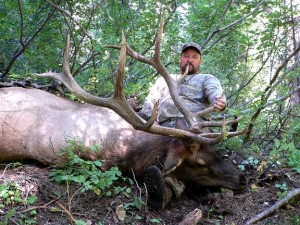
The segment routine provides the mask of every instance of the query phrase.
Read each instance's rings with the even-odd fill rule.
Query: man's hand
[[[226,107],[227,102],[226,101],[224,97],[222,96],[217,96],[215,99],[214,103],[214,107],[216,111],[221,111],[225,109]]]

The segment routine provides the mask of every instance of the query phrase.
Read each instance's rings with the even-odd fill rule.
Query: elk
[[[229,137],[242,134],[244,131],[226,132],[226,126],[239,120],[215,122],[207,121],[198,122],[195,118],[213,111],[213,107],[197,113],[193,113],[181,103],[177,90],[179,83],[174,81],[166,70],[160,59],[160,48],[163,30],[163,21],[162,19],[155,45],[155,52],[153,58],[147,58],[132,50],[127,44],[123,33],[121,47],[115,46],[111,47],[120,49],[119,67],[115,84],[115,91],[111,97],[105,98],[94,96],[82,89],[76,82],[72,75],[69,67],[70,41],[67,39],[63,62],[63,69],[61,73],[50,72],[37,75],[43,77],[51,77],[61,81],[67,88],[86,103],[75,102],[37,89],[27,89],[15,87],[0,89],[0,161],[23,159],[33,159],[47,165],[59,164],[63,160],[60,153],[67,145],[67,139],[75,139],[80,141],[87,147],[97,144],[102,145],[102,150],[95,152],[90,151],[83,153],[82,157],[94,160],[99,159],[105,159],[105,169],[115,164],[125,173],[132,170],[136,176],[142,176],[145,169],[151,165],[156,165],[163,169],[165,175],[173,176],[186,182],[193,182],[202,186],[220,186],[232,189],[238,189],[241,184],[241,177],[234,167],[221,160],[212,145],[221,142],[225,135]],[[188,129],[178,129],[163,127],[155,123],[157,103],[149,120],[145,120],[132,109],[126,100],[123,90],[123,79],[125,71],[125,64],[126,54],[135,59],[153,66],[165,79],[175,104],[185,117],[188,125]],[[218,133],[204,133],[200,130],[205,127],[222,127],[222,131]]]

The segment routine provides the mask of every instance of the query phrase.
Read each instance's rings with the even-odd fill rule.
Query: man
[[[223,110],[226,106],[226,100],[223,95],[223,90],[218,79],[212,75],[208,74],[200,74],[200,67],[202,60],[201,49],[199,45],[195,43],[187,43],[182,48],[180,60],[180,75],[172,75],[173,78],[178,79],[184,74],[187,66],[189,66],[188,74],[180,86],[178,92],[179,96],[181,96],[183,102],[191,111],[196,112],[204,109],[213,104],[216,110],[219,111]],[[174,123],[169,120],[176,118],[183,118],[183,116],[174,103],[170,95],[167,85],[162,77],[160,77],[151,89],[145,101],[142,112],[150,116],[153,109],[153,102],[157,101],[159,102],[158,115],[158,123],[164,126],[174,127]],[[209,115],[204,119],[210,119]]]
[[[226,106],[226,100],[223,94],[223,90],[218,79],[211,74],[200,74],[200,67],[202,59],[201,47],[197,44],[192,42],[186,44],[182,47],[180,59],[180,75],[171,75],[175,79],[179,79],[184,73],[188,65],[188,71],[187,75],[180,85],[178,91],[178,93],[183,103],[193,112],[197,112],[207,108],[209,106],[213,105],[216,111],[224,110]],[[148,206],[156,210],[162,210],[174,194],[178,198],[184,190],[184,185],[182,182],[170,177],[162,178],[160,169],[155,166],[151,166],[146,170],[144,177],[144,181],[147,187],[148,193],[148,198],[147,202]],[[178,110],[173,101],[166,83],[162,77],[160,77],[151,89],[145,101],[142,112],[149,116],[151,115],[153,108],[153,102],[159,101],[157,121],[160,125],[168,127],[176,127],[178,121],[185,121],[184,117],[180,111]],[[199,118],[199,120],[209,120],[211,115],[207,115],[203,118]]]

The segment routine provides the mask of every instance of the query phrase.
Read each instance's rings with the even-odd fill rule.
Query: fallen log
[[[250,225],[255,223],[261,220],[269,215],[278,209],[282,206],[287,203],[293,198],[299,195],[300,195],[300,188],[290,191],[283,199],[282,199],[278,201],[273,205],[270,207],[266,209],[260,213],[254,216],[250,219],[247,221],[246,221],[245,225]]]

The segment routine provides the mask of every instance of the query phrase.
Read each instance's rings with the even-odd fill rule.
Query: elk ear
[[[166,176],[177,168],[183,161],[183,157],[180,156],[173,151],[172,152],[173,148],[172,150],[168,152],[166,159],[164,163],[163,175]]]

